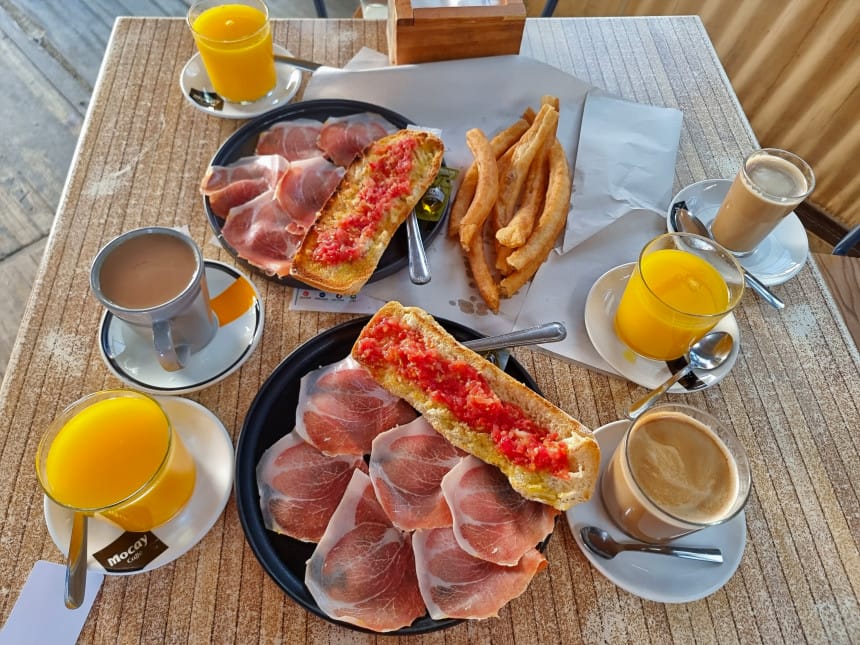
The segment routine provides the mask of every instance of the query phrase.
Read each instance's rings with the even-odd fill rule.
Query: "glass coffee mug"
[[[277,78],[276,74],[271,30],[267,6],[260,0],[203,0],[193,4],[188,11],[187,20],[213,88],[225,100],[235,103],[248,103],[260,99],[274,88]]]
[[[614,321],[615,331],[619,338],[636,353],[655,360],[673,360],[682,356],[738,304],[744,291],[744,277],[742,269],[732,254],[708,238],[688,233],[667,233],[652,240],[642,249],[635,268],[620,299]]]
[[[778,149],[769,148],[754,151],[745,159],[711,225],[711,232],[716,241],[737,255],[743,256],[752,253],[755,249],[793,209],[811,194],[815,186],[815,179],[811,167],[802,159],[793,153]]]
[[[191,356],[205,347],[217,335],[218,320],[211,307],[202,253],[192,239],[179,230],[163,227],[147,227],[127,232],[112,240],[100,250],[93,262],[90,273],[90,284],[93,294],[113,315],[127,323],[133,331],[153,345],[162,367],[168,371],[176,371],[186,366]]]
[[[618,446],[600,480],[602,502],[610,518],[626,534],[636,539],[653,543],[663,543],[693,532],[723,523],[735,517],[745,506],[750,490],[750,469],[744,448],[732,432],[711,415],[686,405],[665,404],[648,410],[632,422]]]

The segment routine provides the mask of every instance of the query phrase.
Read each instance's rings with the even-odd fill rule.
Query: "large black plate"
[[[403,116],[387,108],[364,102],[342,99],[321,99],[288,104],[270,111],[244,124],[225,141],[211,160],[210,165],[227,165],[243,157],[253,155],[259,135],[279,122],[304,118],[324,121],[328,118],[366,112],[375,112],[398,128],[406,128],[411,122]],[[401,226],[392,239],[368,282],[373,282],[397,272],[408,264],[408,244],[405,226]],[[274,281],[290,286],[299,287],[307,286],[294,278],[271,276],[240,257],[237,252],[223,237],[221,230],[224,220],[212,212],[208,196],[203,196],[204,206],[210,225],[222,246],[248,269]],[[419,228],[426,247],[441,229],[444,217],[435,222],[419,220]]]
[[[246,416],[236,451],[235,489],[239,516],[247,540],[260,563],[277,584],[295,601],[309,611],[331,622],[360,631],[367,631],[354,625],[334,620],[322,612],[304,584],[305,564],[316,546],[265,529],[260,508],[256,477],[256,467],[264,451],[293,428],[301,377],[318,367],[336,362],[346,357],[369,317],[362,317],[329,329],[299,347],[283,360],[261,387]],[[435,620],[425,615],[409,626],[390,633],[403,635],[423,633],[452,626],[462,621],[453,619]],[[507,361],[506,372],[539,394],[538,386],[522,365],[512,357]],[[478,333],[458,323],[437,319],[455,338],[462,341],[481,337]]]

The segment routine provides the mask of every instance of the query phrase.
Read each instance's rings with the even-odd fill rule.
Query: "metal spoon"
[[[635,551],[653,553],[718,564],[723,563],[723,557],[720,549],[707,547],[687,547],[659,545],[635,542],[616,542],[605,530],[592,526],[585,526],[580,529],[581,537],[585,545],[595,554],[606,559],[612,559],[619,553],[625,551]]]
[[[86,583],[87,539],[87,514],[75,512],[73,518],[72,530],[70,540],[69,552],[67,560],[65,595],[64,601],[67,608],[76,609],[81,605],[84,599]]]
[[[688,210],[685,202],[681,201],[672,205],[671,222],[674,229],[678,231],[694,233],[713,240],[711,233],[702,221]],[[779,298],[763,283],[745,268],[741,265],[744,275],[746,284],[777,309],[785,308],[785,303]]]
[[[477,352],[482,352],[505,348],[550,342],[562,341],[566,336],[566,328],[562,322],[552,322],[533,327],[504,334],[466,341],[461,344]]]
[[[717,331],[708,334],[694,344],[686,355],[687,365],[675,373],[661,385],[638,400],[629,408],[627,415],[630,419],[635,419],[648,409],[674,384],[693,369],[712,370],[723,364],[728,358],[731,353],[733,342],[732,336],[725,331]]]
[[[430,282],[431,278],[429,264],[420,230],[417,216],[414,208],[407,217],[406,224],[408,247],[408,261],[410,280],[415,284],[422,285]]]
[[[211,109],[218,111],[222,110],[224,106],[224,99],[214,91],[210,90],[203,90],[195,88],[189,88],[189,97],[195,102],[205,108]],[[306,60],[278,54],[274,54],[275,61],[279,63],[284,63],[306,71],[314,71],[322,66],[322,64]]]

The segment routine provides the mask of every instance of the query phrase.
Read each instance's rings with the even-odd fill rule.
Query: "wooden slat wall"
[[[860,150],[860,0],[793,0],[789,2],[737,0],[559,0],[554,16],[688,15],[697,14],[701,17],[761,145],[790,149],[808,160],[816,172],[817,186],[810,201],[844,224],[860,224],[860,175],[857,171]],[[530,16],[539,15],[545,0],[526,0]]]

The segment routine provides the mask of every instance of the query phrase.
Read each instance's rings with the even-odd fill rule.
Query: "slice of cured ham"
[[[210,208],[214,214],[223,219],[227,217],[232,208],[246,203],[270,189],[274,189],[289,167],[289,162],[280,155],[266,155],[241,158],[228,166],[210,166],[201,183],[200,191],[208,196]]]
[[[517,565],[512,567],[501,566],[472,556],[461,549],[451,528],[417,530],[413,535],[413,543],[420,590],[431,617],[438,620],[445,618],[480,619],[497,616],[499,609],[525,591],[534,575],[546,566],[546,559],[535,547],[524,554]]]
[[[274,190],[268,190],[247,203],[235,207],[230,210],[221,232],[224,238],[240,256],[270,275],[284,276],[288,275],[291,261],[305,233],[305,229],[296,226],[288,213],[281,208],[274,196]]]
[[[370,374],[350,357],[341,361],[308,373],[301,379],[296,420],[296,431],[307,441],[327,454],[336,455],[344,454],[361,455],[370,453],[373,439],[380,433],[393,427],[410,421],[418,415],[409,405],[377,384]]]
[[[275,196],[280,206],[292,217],[293,221],[307,229],[313,224],[317,213],[331,196],[345,173],[345,169],[335,165],[320,155],[303,160],[293,162],[290,167],[281,177],[276,187]]]
[[[442,494],[441,483],[444,476],[464,457],[465,453],[458,449],[436,432],[422,416],[413,421],[382,433],[373,440],[369,466],[369,472],[378,500],[396,527],[406,530],[452,526],[452,517]]]
[[[323,124],[319,121],[311,119],[297,119],[277,123],[260,135],[256,147],[257,155],[278,154],[290,161],[294,161],[308,158],[322,154],[317,145],[317,140]]]
[[[333,515],[326,531],[306,565],[305,583],[322,611],[333,618],[376,631],[391,631],[408,625],[427,612],[418,585],[410,534],[402,532],[392,525],[376,499],[368,475],[355,471],[340,504]]]
[[[459,462],[442,480],[441,487],[453,517],[453,530],[460,547],[473,556],[504,566],[517,565],[524,553],[530,551],[552,531],[557,511],[550,506],[525,499],[511,487],[507,477],[499,470],[470,455]]]
[[[284,436],[263,453],[256,470],[261,509],[265,526],[269,529],[303,541],[319,542],[356,469],[366,471],[366,465],[360,456],[331,457],[323,454],[293,432]]]
[[[340,117],[332,117],[326,120],[319,134],[317,144],[324,154],[336,164],[342,166],[347,166],[372,142],[384,136],[393,132],[397,129],[388,121],[376,113],[362,113]]]
[[[261,178],[266,180],[270,187],[274,187],[280,177],[289,167],[289,162],[281,155],[255,155],[241,158],[226,166],[210,166],[207,171],[201,183],[200,190],[204,195],[209,195],[226,187],[236,181]]]

